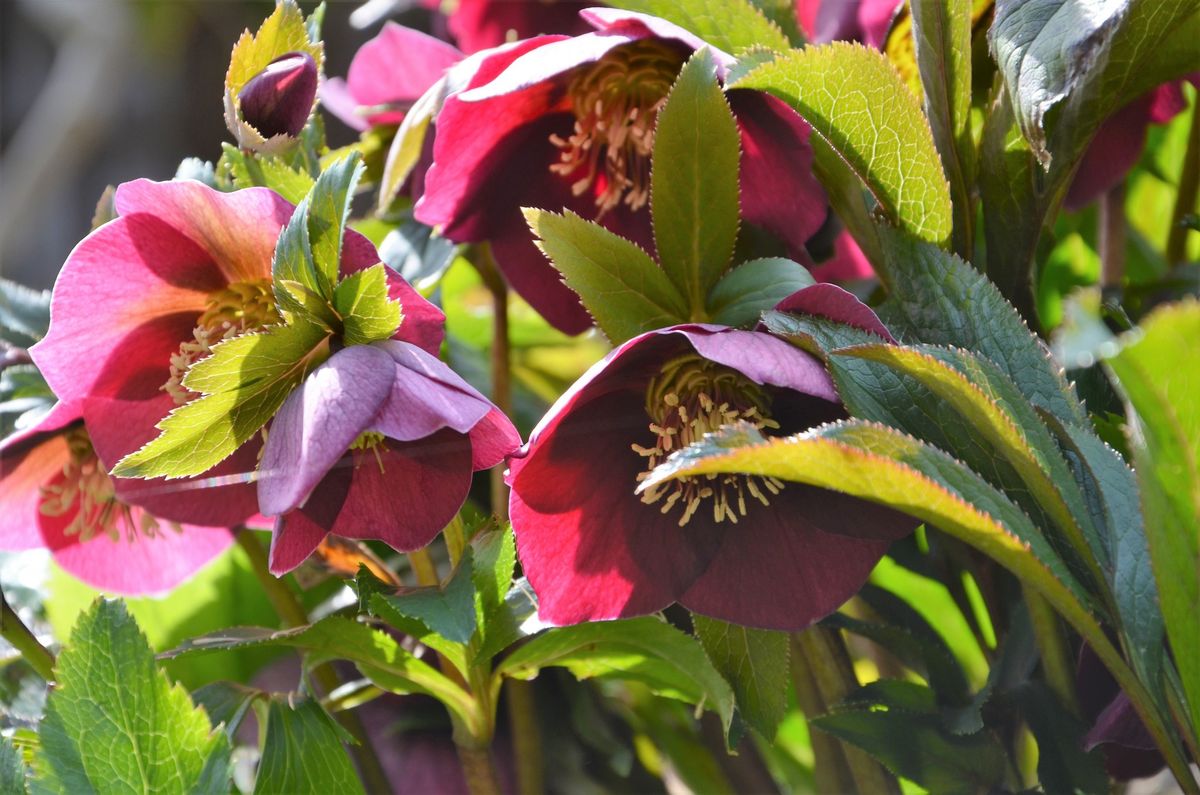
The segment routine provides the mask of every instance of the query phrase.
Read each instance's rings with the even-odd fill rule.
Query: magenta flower
[[[495,466],[520,445],[520,436],[506,416],[433,355],[408,341],[394,340],[344,348],[316,369],[286,401],[271,425],[260,468],[259,498],[263,514],[278,515],[271,549],[270,570],[281,575],[303,562],[329,532],[352,538],[378,539],[403,552],[425,546],[449,523],[466,499],[472,472]]]
[[[835,40],[855,40],[877,48],[882,47],[892,20],[904,0],[796,0],[797,20],[812,42],[823,43]]]
[[[636,494],[639,483],[672,452],[724,425],[747,421],[770,435],[785,435],[846,416],[829,376],[818,359],[767,333],[695,324],[648,332],[626,342],[585,373],[548,412],[510,464],[510,513],[523,568],[538,596],[540,618],[557,625],[646,614],[678,602],[695,612],[744,625],[797,631],[828,614],[857,591],[892,540],[912,531],[915,522],[892,511],[829,491],[758,476],[736,475],[678,479]],[[870,310],[833,285],[817,285],[802,292],[805,307],[832,306],[841,315],[891,340]]]
[[[591,4],[578,0],[459,0],[449,15],[447,27],[460,48],[467,54],[497,46],[513,40],[530,38],[540,34],[555,34],[578,35],[589,31],[589,25],[580,17],[579,12]]]
[[[441,229],[443,236],[458,242],[490,241],[495,259],[512,286],[553,325],[567,333],[578,333],[591,326],[588,314],[536,247],[520,213],[521,206],[571,210],[598,221],[616,233],[654,250],[648,205],[650,164],[656,115],[685,60],[705,43],[682,29],[655,17],[612,9],[592,8],[581,13],[596,31],[575,37],[545,36],[482,53],[465,89],[448,97],[437,119],[433,164],[426,176],[425,191],[416,208],[416,219]],[[807,125],[789,108],[766,94],[734,90],[727,95],[741,130],[741,207],[744,220],[766,229],[796,249],[802,247],[825,218],[825,196],[812,174]],[[721,75],[733,59],[714,49]]]
[[[194,397],[179,383],[189,367],[220,341],[279,322],[271,289],[271,265],[277,236],[295,208],[270,190],[258,188],[223,193],[191,181],[157,183],[141,179],[118,187],[115,198],[116,219],[93,232],[75,247],[59,275],[52,300],[50,332],[30,353],[59,400],[82,406],[99,459],[112,465],[157,435],[156,424],[175,406]],[[179,482],[116,480],[119,496],[173,521],[232,527],[257,514],[256,486],[244,475],[253,471],[261,444],[256,437],[205,477],[233,477],[218,500],[209,489],[180,487]],[[389,276],[389,295],[402,303],[406,318],[397,336],[428,351],[437,351],[442,337],[442,314],[395,274]],[[347,274],[376,264],[380,260],[371,243],[356,233],[348,232],[343,246],[342,273]]]
[[[388,21],[378,35],[363,45],[352,60],[346,79],[330,78],[321,86],[321,101],[326,109],[350,127],[361,131],[375,126],[400,124],[408,108],[452,66],[464,56],[453,46],[426,34]]]
[[[238,96],[243,119],[253,127],[266,139],[278,135],[297,136],[303,128],[313,107],[318,81],[318,66],[310,54],[294,51],[277,58],[242,87]]]
[[[79,403],[59,403],[39,424],[0,442],[0,548],[9,551],[46,547],[62,568],[95,588],[127,596],[169,591],[229,547],[233,537],[228,529],[172,521],[122,500],[122,484],[150,490],[155,484],[131,483],[105,475],[111,462],[98,459],[89,431],[84,426]],[[229,486],[204,489],[205,498],[215,504],[230,496]],[[172,489],[195,488],[196,481],[177,481]]]

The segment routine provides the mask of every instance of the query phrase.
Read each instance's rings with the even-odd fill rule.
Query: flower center
[[[276,308],[271,282],[268,278],[233,283],[210,294],[207,299],[205,311],[201,314],[193,331],[193,339],[182,342],[177,353],[173,354],[170,361],[170,379],[160,388],[172,396],[177,404],[185,404],[195,395],[181,384],[187,372],[196,362],[210,354],[215,346],[225,340],[281,322],[281,318]]]
[[[554,134],[549,139],[560,151],[560,161],[550,167],[552,172],[574,180],[571,192],[580,196],[600,178],[602,182],[595,201],[601,215],[623,202],[635,211],[647,203],[650,189],[650,160],[653,148],[655,121],[681,65],[681,57],[674,49],[659,41],[644,39],[614,48],[594,64],[577,72],[568,87],[576,119],[573,132],[568,139]]]
[[[632,444],[633,450],[648,460],[646,469],[637,478],[639,483],[673,451],[687,446],[720,427],[745,421],[760,429],[777,429],[781,426],[769,416],[769,399],[763,389],[732,369],[715,363],[693,352],[669,361],[647,388],[646,411],[652,421],[649,427],[656,438],[654,447]],[[727,520],[734,523],[747,514],[747,495],[764,505],[769,505],[769,496],[780,493],[784,482],[771,477],[742,474],[709,474],[679,478],[648,488],[640,497],[645,504],[654,504],[665,498],[660,510],[665,515],[678,505],[682,510],[678,526],[686,525],[705,500],[711,500],[714,522]]]
[[[160,523],[148,513],[142,511],[140,524],[134,524],[130,507],[118,499],[112,482],[97,458],[86,430],[81,426],[66,432],[69,455],[61,476],[42,488],[39,509],[43,515],[58,517],[76,511],[64,532],[67,536],[78,535],[81,542],[87,542],[99,532],[119,541],[121,525],[132,538],[139,532],[148,537],[156,536]]]

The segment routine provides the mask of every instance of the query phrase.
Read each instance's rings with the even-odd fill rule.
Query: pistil
[[[762,388],[735,371],[691,353],[669,361],[651,382],[647,390],[646,412],[651,420],[649,428],[656,438],[653,448],[633,443],[632,449],[647,460],[647,467],[636,479],[641,483],[672,451],[683,448],[726,425],[747,422],[759,429],[779,429],[779,424],[769,417],[769,399]],[[661,503],[660,512],[667,515],[678,505],[682,511],[678,526],[685,526],[707,500],[711,500],[713,520],[718,523],[728,520],[734,524],[747,514],[749,499],[765,505],[783,488],[783,482],[772,477],[743,474],[708,474],[700,476],[687,476],[648,488],[640,497],[645,504]]]

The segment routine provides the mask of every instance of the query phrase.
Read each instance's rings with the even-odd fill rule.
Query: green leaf
[[[1005,694],[1016,702],[1038,745],[1038,780],[1044,792],[1105,792],[1110,786],[1103,765],[1103,752],[1098,748],[1083,752],[1083,740],[1088,727],[1058,700],[1056,696],[1044,682],[1032,679]]]
[[[913,44],[923,92],[926,115],[929,120],[935,144],[950,185],[954,214],[954,249],[961,257],[973,256],[972,235],[974,213],[971,192],[974,181],[974,146],[970,124],[973,3],[963,2],[946,3],[940,0],[911,0],[910,5]]]
[[[293,315],[299,313],[300,317],[330,324],[335,319],[330,311],[324,308],[326,297],[321,291],[310,243],[307,222],[309,199],[307,194],[299,203],[277,239],[272,265],[272,290],[281,311]]]
[[[635,244],[569,211],[561,215],[543,210],[524,208],[525,218],[537,239],[537,245],[563,275],[565,283],[578,294],[602,331],[615,345],[643,332],[688,321],[689,315],[685,299],[649,255]]]
[[[685,63],[658,116],[654,142],[651,205],[656,246],[662,269],[688,301],[692,314],[703,311],[706,294],[727,269],[737,238],[739,222],[738,170],[741,140],[735,120],[716,77],[716,65],[708,49],[700,49]]]
[[[356,186],[365,170],[360,153],[352,151],[349,155],[327,167],[318,178],[307,198],[307,218],[308,234],[313,260],[318,278],[319,293],[324,296],[331,296],[338,277],[342,243]]]
[[[332,719],[316,701],[305,699],[296,706],[277,698],[271,700],[267,712],[266,730],[254,788],[254,793],[275,793],[324,795],[331,792],[364,793],[363,787]]]
[[[517,641],[534,633],[538,628],[536,622],[528,626],[526,622],[536,617],[538,607],[535,593],[526,579],[522,576],[512,584],[500,605],[486,617],[484,629],[479,648],[475,657],[475,664],[479,665],[505,650]]]
[[[218,344],[210,356],[196,363],[186,374],[182,385],[204,395],[171,411],[157,426],[162,433],[137,451],[126,456],[112,469],[115,476],[150,478],[162,476],[174,478],[200,474],[226,459],[269,421],[308,373],[328,357],[329,331],[300,320],[294,324],[275,326],[262,332],[243,335]]]
[[[764,90],[791,105],[844,160],[869,189],[889,219],[914,236],[943,246],[949,242],[952,228],[952,210],[949,190],[928,123],[917,101],[882,54],[859,44],[837,42],[793,51],[755,69],[733,87]]]
[[[895,774],[909,779],[933,792],[964,795],[998,788],[1005,780],[1008,763],[1004,750],[990,733],[982,731],[971,735],[956,735],[946,730],[934,712],[932,694],[924,687],[915,683],[892,680],[879,680],[854,693],[831,713],[811,720],[815,727],[866,750]]]
[[[506,596],[511,588],[516,559],[515,540],[511,530],[493,530],[479,533],[472,539],[473,559],[472,576],[474,588],[480,652],[489,651],[497,644],[507,645],[506,639],[515,639],[524,618],[514,615],[506,601]],[[482,663],[487,658],[477,655],[476,663]]]
[[[41,743],[35,761],[40,784],[50,791],[71,792],[116,791],[165,792],[228,792],[230,743],[224,733],[214,730],[204,712],[194,707],[186,691],[158,670],[146,639],[120,602],[98,600],[80,618],[56,664],[57,687],[51,692],[39,731]]]
[[[884,241],[889,270],[894,273],[889,298],[878,310],[887,327],[902,340],[966,348],[991,360],[1005,372],[1035,406],[1046,410],[1068,424],[1086,424],[1087,418],[1072,388],[1068,384],[1060,367],[1053,361],[1044,345],[1029,330],[1023,319],[987,278],[957,257],[928,244],[881,227],[877,230]]]
[[[0,737],[0,791],[12,795],[24,795],[28,792],[27,781],[28,773],[21,754],[7,737]]]
[[[341,281],[334,290],[333,301],[334,307],[342,319],[342,340],[345,345],[365,344],[390,338],[397,330],[402,320],[402,308],[399,301],[388,298],[387,265],[380,263],[366,269],[355,272]]]
[[[202,707],[214,724],[222,724],[231,743],[235,742],[238,730],[254,702],[266,696],[263,691],[227,681],[218,681],[201,687],[192,693],[193,700],[198,707]]]
[[[159,656],[169,659],[183,655],[201,652],[264,646],[295,648],[307,652],[312,665],[332,659],[345,659],[354,662],[363,674],[381,688],[397,693],[420,693],[434,696],[465,721],[470,721],[470,699],[462,689],[441,673],[403,649],[392,636],[359,623],[332,615],[311,625],[285,630],[274,630],[258,627],[235,627],[188,640],[178,647]]]
[[[432,631],[451,641],[464,644],[470,641],[476,629],[475,592],[472,577],[471,551],[467,550],[449,580],[443,586],[405,589],[398,593],[376,596],[399,614],[420,621]]]
[[[792,293],[816,283],[807,269],[792,260],[774,257],[751,260],[741,264],[724,275],[708,294],[707,311],[713,322],[730,326],[744,326],[757,322],[762,312],[769,310]]]
[[[298,204],[307,196],[315,181],[307,172],[290,165],[278,156],[254,153],[240,149],[228,143],[223,143],[221,164],[228,169],[235,187],[239,189],[256,186],[269,188],[293,204]]]
[[[23,347],[28,347],[43,337],[49,328],[51,291],[37,291],[6,279],[0,279],[0,340]]]
[[[637,680],[648,684],[656,693],[698,704],[702,703],[720,715],[727,731],[733,718],[734,702],[730,687],[711,663],[698,642],[656,617],[638,618],[576,625],[549,630],[529,641],[503,660],[497,668],[497,674],[522,679],[534,678],[540,669],[549,666],[567,667],[577,678],[608,677]]]
[[[1191,300],[1161,307],[1145,319],[1140,332],[1130,336],[1121,352],[1107,361],[1136,416],[1132,421],[1137,429],[1133,436],[1134,466],[1141,489],[1145,526],[1167,634],[1191,712],[1192,725],[1200,728],[1200,656],[1194,652],[1200,645],[1200,556],[1200,352],[1195,343],[1200,337],[1200,303]]]
[[[788,709],[787,698],[791,676],[790,672],[789,639],[786,633],[745,627],[693,614],[694,632],[714,666],[731,685],[739,712],[745,720],[768,740],[772,740]]]
[[[711,45],[731,54],[738,54],[743,50],[755,47],[765,47],[779,51],[788,51],[792,44],[782,30],[769,20],[757,3],[746,0],[618,0],[610,4],[616,7],[660,17],[674,23],[696,35]]]

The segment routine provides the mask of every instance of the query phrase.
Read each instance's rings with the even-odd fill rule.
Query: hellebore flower
[[[266,139],[278,135],[297,136],[303,128],[312,109],[318,85],[318,67],[311,55],[301,52],[292,52],[279,57],[246,83],[238,94],[243,119],[253,127]]]
[[[448,29],[460,48],[467,54],[501,45],[513,40],[526,39],[541,34],[557,34],[576,35],[588,32],[589,26],[578,13],[591,4],[577,0],[458,0],[448,17]]]
[[[1100,748],[1108,775],[1117,780],[1124,781],[1151,776],[1167,765],[1151,735],[1127,696],[1092,649],[1085,645],[1080,650],[1076,672],[1076,688],[1083,717],[1093,724],[1083,739],[1084,751]]]
[[[403,552],[425,546],[449,523],[466,499],[472,472],[495,466],[520,445],[520,437],[508,418],[432,354],[410,342],[392,338],[381,342],[344,348],[314,370],[284,404],[271,425],[260,468],[259,500],[263,514],[278,515],[271,549],[270,570],[281,575],[303,562],[329,532],[352,538],[378,539]]]
[[[514,288],[557,329],[578,334],[592,324],[586,311],[535,246],[520,213],[521,206],[571,209],[652,251],[653,244],[649,214],[650,163],[657,115],[683,63],[695,50],[709,45],[677,26],[651,16],[613,9],[591,8],[581,14],[596,31],[575,37],[544,36],[478,54],[478,64],[463,90],[448,96],[438,116],[432,165],[425,178],[425,192],[415,208],[415,217],[456,242],[490,241],[496,262]],[[744,220],[763,228],[798,250],[825,218],[825,195],[812,174],[808,126],[782,102],[762,93],[733,89],[727,96],[741,131],[741,207]],[[713,49],[721,76],[733,58]]]
[[[813,43],[825,43],[835,40],[855,40],[876,48],[882,47],[891,22],[904,0],[796,0],[796,13],[799,24]]]
[[[378,35],[363,45],[354,56],[345,79],[330,78],[321,86],[321,102],[327,110],[353,129],[362,131],[374,126],[397,125],[403,120],[406,110],[452,66],[464,56],[453,46],[426,34],[388,21]]]
[[[171,521],[122,500],[120,481],[106,475],[106,466],[98,459],[78,402],[58,404],[39,424],[0,442],[0,549],[12,551],[44,547],[49,549],[55,561],[65,570],[94,587],[113,593],[132,595],[164,592],[179,584],[229,546],[234,538],[228,529]],[[204,490],[205,498],[216,503],[225,497],[229,487],[215,487]],[[171,485],[173,491],[185,490],[197,484],[181,480]],[[153,488],[152,484],[140,482],[134,488]]]
[[[751,475],[725,475],[678,479],[636,494],[639,483],[668,455],[724,425],[745,421],[770,434],[791,434],[846,415],[821,361],[771,334],[693,323],[645,333],[621,345],[589,370],[554,405],[510,464],[510,514],[524,571],[539,598],[539,616],[550,623],[563,624],[647,614],[677,602],[698,613],[749,626],[797,631],[830,613],[859,589],[892,540],[911,532],[916,522],[890,510],[822,489]],[[890,341],[890,336],[870,311],[838,287],[820,284],[797,294],[841,306]]]
[[[155,426],[173,407],[194,397],[180,384],[186,371],[218,342],[280,322],[272,297],[271,266],[277,235],[293,213],[293,206],[270,190],[256,187],[224,194],[195,181],[156,182],[140,180],[119,186],[113,201],[118,217],[92,232],[75,247],[57,278],[51,305],[51,323],[47,336],[31,349],[32,357],[60,401],[81,404],[98,456],[111,465],[158,435]],[[232,527],[257,514],[256,486],[243,475],[254,470],[260,443],[256,436],[205,476],[233,481],[216,500],[207,489],[154,487],[154,481],[115,479],[118,496],[170,520]],[[441,343],[443,315],[396,275],[389,274],[389,294],[403,305],[402,339],[434,352]],[[371,243],[357,233],[347,231],[340,265],[343,275],[372,266],[380,260]]]

